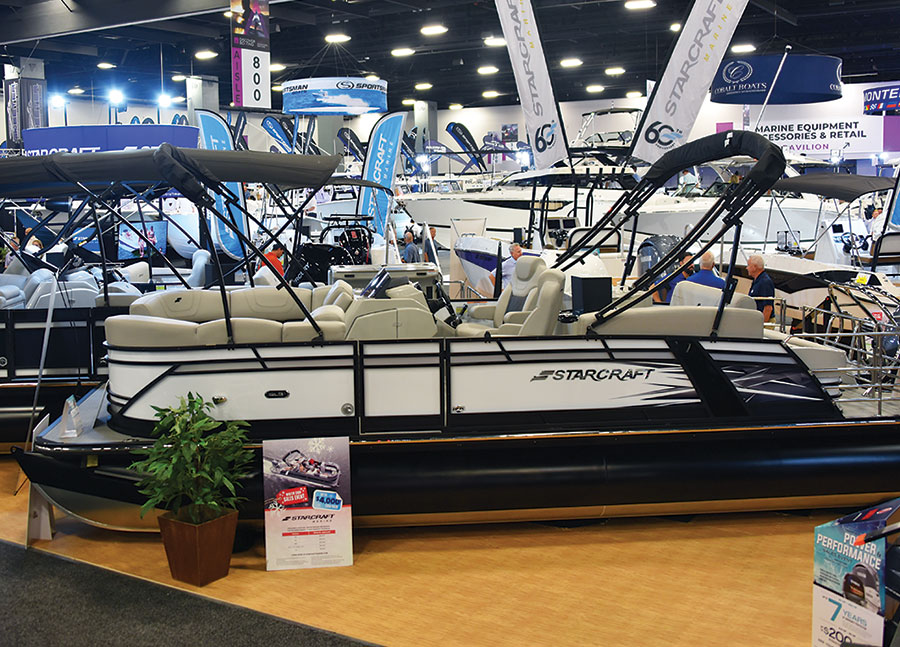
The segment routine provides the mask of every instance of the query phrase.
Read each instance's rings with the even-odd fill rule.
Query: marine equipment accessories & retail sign
[[[749,0],[698,0],[694,5],[680,35],[661,79],[656,85],[635,138],[632,155],[652,164],[670,150],[685,142],[694,124],[712,81],[727,50],[735,30]]]
[[[540,169],[550,168],[554,163],[568,158],[568,153],[537,26],[531,0],[495,0],[515,77],[528,135],[532,150],[535,168]]]

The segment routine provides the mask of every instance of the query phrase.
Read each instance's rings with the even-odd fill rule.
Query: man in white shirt
[[[504,260],[501,267],[502,271],[502,280],[501,287],[505,287],[511,283],[515,270],[516,260],[522,255],[523,251],[520,244],[516,243],[512,243],[509,248],[510,256]],[[495,277],[496,271],[490,275],[491,284],[496,284]]]
[[[678,193],[681,195],[686,195],[691,193],[698,185],[698,178],[688,169],[684,169],[679,179],[679,189]]]

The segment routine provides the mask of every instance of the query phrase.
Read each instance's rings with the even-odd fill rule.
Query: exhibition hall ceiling
[[[404,98],[435,100],[441,109],[455,102],[465,106],[503,105],[518,102],[506,47],[486,45],[485,39],[502,36],[494,1],[414,0],[271,0],[272,61],[287,66],[273,73],[273,84],[309,76],[373,74],[388,80],[390,108],[399,109]],[[0,0],[0,42],[7,57],[33,56],[44,60],[50,92],[64,93],[75,86],[85,91],[82,96],[105,100],[111,89],[120,89],[129,100],[153,101],[162,91],[172,96],[184,96],[184,81],[173,81],[172,76],[195,74],[218,76],[222,103],[230,102],[227,2],[211,0],[165,0],[129,2],[118,0]],[[690,4],[689,0],[656,0],[653,8],[628,10],[625,0],[534,0],[547,59],[559,101],[620,97],[645,90],[645,80],[657,78]],[[732,43],[756,46],[756,53],[776,53],[791,43],[794,54],[821,53],[842,57],[845,83],[900,79],[900,4],[894,0],[751,0]],[[339,44],[326,44],[325,36],[339,34],[350,38]],[[214,58],[199,61],[194,54],[202,49],[217,53]],[[404,47],[414,52],[400,57],[391,52]],[[280,96],[273,92],[273,107],[280,108]],[[492,89],[499,95],[489,99],[481,94]],[[444,33],[423,34],[422,27],[437,26],[430,31]]]

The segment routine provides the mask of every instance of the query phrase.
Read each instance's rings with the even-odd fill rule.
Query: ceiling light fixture
[[[171,106],[172,102],[172,96],[165,94],[160,94],[158,98],[157,102],[160,108],[167,108]]]
[[[627,0],[623,6],[628,10],[641,10],[654,8],[656,6],[656,2],[653,0]]]
[[[199,60],[209,60],[214,58],[218,56],[218,53],[214,51],[206,49],[207,50],[200,50],[195,53],[195,57]]]
[[[481,66],[481,67],[477,68],[477,73],[481,75],[489,75],[497,73],[500,70],[495,66],[491,65]]]
[[[499,96],[499,92],[494,90],[487,90],[481,93],[484,98],[495,98]]]
[[[605,91],[605,86],[598,84],[593,84],[586,86],[586,91],[589,93],[599,93]]]
[[[678,32],[680,31],[682,26],[681,24],[676,22],[677,23],[672,23],[669,28],[671,32]]]
[[[399,48],[391,49],[391,55],[397,57],[404,57],[412,55],[415,53],[415,50],[407,47],[403,47]]]
[[[752,44],[737,44],[731,47],[731,52],[738,54],[745,53],[749,53],[755,51],[756,47]]]
[[[432,24],[424,26],[420,29],[420,33],[427,36],[440,35],[446,33],[448,30],[444,25],[440,24]]]
[[[274,72],[278,72],[283,71],[286,69],[286,65],[279,63],[272,63],[270,66],[270,71]]]
[[[182,103],[186,101],[185,97],[181,96],[177,96],[172,98],[172,102],[175,103]]]
[[[81,88],[77,86],[70,88],[67,92],[72,95],[80,95],[84,93],[85,91]]]
[[[626,93],[626,97],[630,99],[634,99],[639,98],[643,96],[642,92],[638,91],[630,91]]]
[[[422,91],[431,89],[433,86],[431,83],[427,82],[421,82],[414,85],[415,90],[419,90]]]
[[[416,104],[415,103],[415,99],[410,98],[406,98],[401,101],[402,105],[407,105],[407,106]]]
[[[560,65],[565,68],[571,68],[580,66],[584,63],[582,60],[576,57],[572,57],[560,60]]]
[[[370,74],[365,77],[366,80],[371,81],[376,81],[380,80],[380,77],[374,74]]]
[[[184,75],[180,74],[176,74],[171,77],[172,82],[181,82],[185,81],[187,77]]]
[[[461,104],[457,103],[453,103],[448,106],[449,111],[450,110],[454,110],[452,111],[460,110],[464,107]]]
[[[485,46],[490,47],[506,47],[506,42],[504,38],[500,37],[489,36],[484,39]]]
[[[326,43],[333,44],[342,43],[350,41],[351,37],[349,35],[342,33],[334,33],[326,35],[324,39]]]
[[[114,106],[118,106],[124,102],[124,94],[120,90],[116,89],[112,89],[109,93],[108,98],[110,104]]]
[[[63,109],[65,106],[65,99],[62,95],[58,94],[52,94],[50,98],[49,104],[51,108],[56,109]]]
[[[100,69],[106,70],[113,69],[117,67],[115,64],[107,62],[99,62],[96,66]]]
[[[283,86],[279,84],[277,84],[271,86],[272,91],[277,92],[282,92],[283,90]]]
[[[624,68],[616,66],[616,67],[605,68],[605,75],[616,76],[624,74],[626,71]]]
[[[233,12],[229,10],[230,11],[227,11],[223,12],[223,16],[227,18],[231,18],[233,16]]]

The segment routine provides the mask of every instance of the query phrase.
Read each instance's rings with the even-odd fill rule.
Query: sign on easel
[[[353,565],[349,440],[346,436],[287,440],[263,441],[263,471],[265,506],[266,570],[279,570]]]

